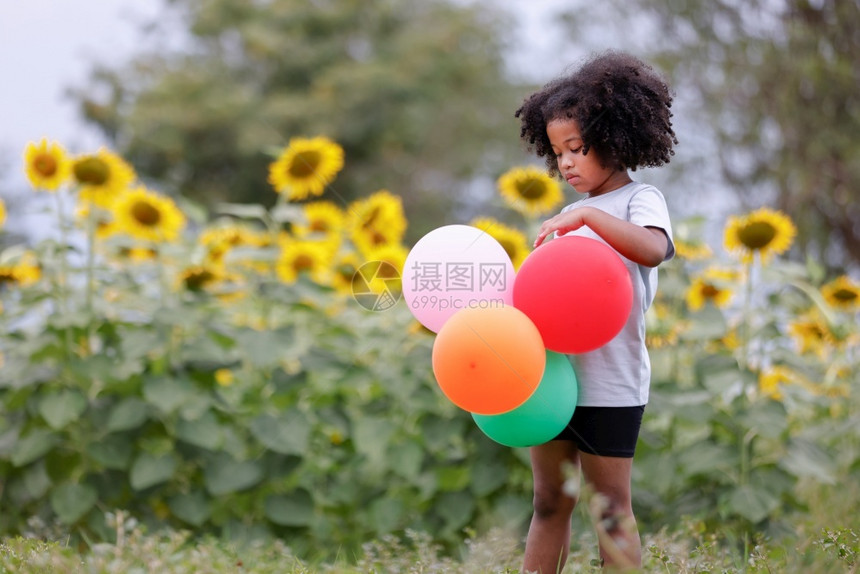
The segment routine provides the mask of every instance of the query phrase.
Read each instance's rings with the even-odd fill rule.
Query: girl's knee
[[[564,517],[569,520],[578,501],[578,497],[573,497],[565,493],[561,488],[553,487],[547,487],[543,488],[536,486],[534,492],[533,504],[535,517],[546,519],[557,517]]]

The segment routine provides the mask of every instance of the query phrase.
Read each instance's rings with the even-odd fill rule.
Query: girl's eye
[[[582,148],[581,146],[570,150],[572,153],[577,154],[582,150]]]

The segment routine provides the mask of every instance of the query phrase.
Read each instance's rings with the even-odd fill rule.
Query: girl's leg
[[[573,441],[559,440],[549,442],[530,449],[534,483],[534,511],[527,538],[523,568],[525,572],[537,572],[541,574],[554,574],[561,571],[568,556],[570,537],[571,517],[577,501],[563,492],[564,477],[562,473],[562,462],[568,461],[579,467],[578,449]]]
[[[605,565],[617,568],[641,568],[641,543],[632,508],[631,489],[632,458],[602,456],[580,453],[580,461],[584,478],[595,490],[606,498],[608,504],[604,511],[598,533],[601,557]]]

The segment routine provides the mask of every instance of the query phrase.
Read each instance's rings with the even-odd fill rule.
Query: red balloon
[[[598,240],[577,236],[562,236],[540,246],[525,259],[515,278],[513,290],[513,305],[524,312],[539,330],[546,348],[555,352],[577,354],[594,350],[606,344],[620,332],[629,317],[633,299],[632,283],[624,263],[614,250]]]

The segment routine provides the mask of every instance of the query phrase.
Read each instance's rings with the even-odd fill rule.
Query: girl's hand
[[[571,210],[557,215],[543,222],[534,243],[534,248],[538,247],[545,239],[549,234],[556,233],[560,236],[580,228],[585,224],[585,218],[588,207],[584,207]]]

